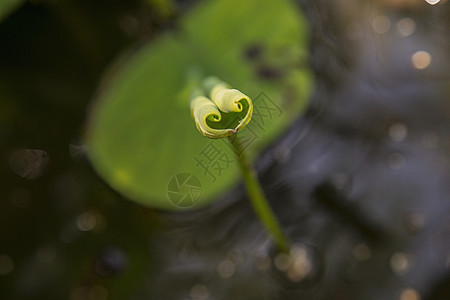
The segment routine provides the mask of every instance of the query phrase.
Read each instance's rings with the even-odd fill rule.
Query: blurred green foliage
[[[0,22],[4,20],[8,15],[22,3],[25,1],[21,0],[1,0],[0,3]]]
[[[199,3],[179,24],[177,30],[168,31],[141,48],[138,52],[121,61],[117,71],[108,77],[90,117],[86,141],[92,163],[101,176],[114,188],[130,199],[146,205],[166,209],[179,209],[167,197],[168,182],[176,175],[182,173],[192,174],[200,180],[202,193],[194,207],[207,204],[238,180],[238,168],[231,150],[223,140],[210,141],[199,134],[190,115],[188,99],[191,86],[190,76],[194,72],[200,72],[204,76],[215,75],[251,97],[257,110],[259,98],[261,106],[267,102],[278,109],[278,116],[252,121],[242,134],[256,133],[247,150],[253,160],[257,153],[272,140],[303,110],[312,86],[311,75],[306,65],[308,49],[307,25],[303,17],[290,1],[254,0],[243,2],[236,0],[217,0]],[[223,163],[221,171],[211,165],[209,170],[200,166],[198,159],[212,143]]]

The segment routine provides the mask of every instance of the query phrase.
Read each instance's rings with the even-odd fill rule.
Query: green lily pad
[[[183,19],[177,31],[167,33],[152,41],[127,60],[103,89],[92,110],[86,138],[89,156],[95,169],[110,185],[129,199],[146,205],[164,209],[182,209],[197,208],[211,202],[235,184],[240,178],[235,155],[225,139],[211,140],[204,137],[198,132],[190,113],[189,96],[192,86],[192,74],[217,77],[249,96],[254,104],[253,117],[248,126],[239,133],[243,146],[251,159],[283,130],[303,111],[312,86],[312,76],[306,66],[308,33],[306,23],[298,8],[289,1],[249,0],[244,2],[236,0],[203,1]]]

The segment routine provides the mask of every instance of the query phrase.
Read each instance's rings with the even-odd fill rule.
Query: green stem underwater
[[[281,228],[278,221],[272,211],[260,185],[254,170],[248,162],[237,136],[232,137],[228,137],[230,143],[235,150],[237,159],[241,170],[248,196],[257,215],[276,243],[280,251],[284,252],[288,252],[290,247],[288,240]]]

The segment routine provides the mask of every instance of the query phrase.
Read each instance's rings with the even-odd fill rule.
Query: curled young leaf
[[[191,111],[195,121],[197,129],[206,137],[211,138],[220,138],[225,137],[233,133],[231,129],[214,129],[207,124],[210,122],[220,122],[222,118],[221,117],[221,113],[212,101],[204,96],[197,96],[191,100]]]
[[[205,91],[210,98],[205,97],[198,88],[191,94],[191,112],[199,131],[206,137],[214,139],[223,138],[234,134],[248,124],[252,116],[253,110],[253,105],[250,98],[238,90],[232,89],[225,83],[214,77],[209,77],[203,83]]]

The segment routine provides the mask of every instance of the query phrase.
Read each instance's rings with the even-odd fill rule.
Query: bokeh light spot
[[[382,34],[388,32],[390,28],[391,24],[389,18],[383,15],[380,15],[375,18],[372,23],[372,26],[375,32]]]
[[[414,212],[407,214],[405,217],[405,226],[408,231],[412,233],[414,233],[418,232],[424,228],[425,224],[425,216],[420,212]]]
[[[209,295],[209,291],[207,287],[205,285],[201,284],[197,284],[193,286],[190,292],[190,295],[193,300],[204,300],[208,299]]]
[[[221,278],[229,278],[233,276],[235,274],[236,268],[235,264],[232,261],[228,260],[224,260],[218,264],[217,271]]]
[[[402,291],[399,299],[402,300],[420,300],[421,298],[418,292],[414,289],[410,288],[407,288],[403,290]]]
[[[413,19],[409,18],[402,18],[402,19],[398,21],[396,25],[397,29],[401,36],[406,37],[411,35],[415,32],[416,28],[416,23]]]
[[[407,127],[402,123],[395,123],[389,127],[388,131],[390,138],[394,141],[400,142],[405,140],[407,136],[408,130],[407,132]]]
[[[420,70],[427,68],[431,63],[431,55],[426,51],[417,51],[412,55],[411,60],[413,67]]]
[[[78,216],[78,217],[76,221],[77,226],[79,230],[84,231],[90,231],[94,229],[97,223],[97,221],[96,217],[93,213],[89,212],[85,212]]]
[[[274,264],[277,269],[286,273],[287,278],[288,278],[293,282],[300,282],[310,274],[313,268],[313,264],[309,254],[305,247],[301,245],[293,245],[289,253],[290,254],[281,253],[276,256],[274,260]]]
[[[391,268],[394,273],[398,275],[403,275],[411,269],[412,265],[412,256],[402,252],[396,252],[391,256],[390,263]]]

